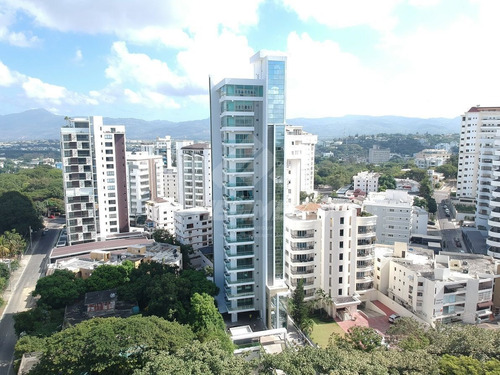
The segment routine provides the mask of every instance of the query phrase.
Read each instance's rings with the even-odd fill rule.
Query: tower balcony
[[[229,286],[236,285],[242,285],[247,284],[251,285],[255,284],[255,280],[252,277],[240,279],[231,279],[231,277],[227,275],[225,277],[225,284]]]
[[[248,150],[250,151],[239,153],[231,153],[223,155],[223,158],[229,161],[233,160],[242,161],[250,161],[254,159],[254,154],[253,150]]]
[[[253,271],[255,270],[255,266],[253,263],[249,264],[234,264],[230,261],[228,260],[226,261],[225,262],[225,270],[227,273],[236,272],[249,271]]]
[[[224,248],[226,259],[240,259],[253,257],[255,254],[253,250],[253,248],[249,249],[243,249],[239,250],[236,246],[224,246]]]
[[[225,296],[228,300],[235,300],[243,298],[255,297],[255,292],[254,290],[248,291],[250,290],[242,289],[238,290],[238,288],[230,288],[226,287],[224,288]]]

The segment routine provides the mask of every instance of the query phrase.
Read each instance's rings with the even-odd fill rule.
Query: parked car
[[[393,314],[389,316],[388,321],[390,323],[394,323],[401,317],[397,314]]]

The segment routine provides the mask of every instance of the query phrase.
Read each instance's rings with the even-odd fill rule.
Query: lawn
[[[314,343],[318,344],[318,345],[323,348],[327,346],[330,337],[334,332],[343,336],[344,332],[342,328],[334,321],[329,321],[327,322],[323,321],[317,317],[313,317],[314,324],[312,332],[310,336]]]

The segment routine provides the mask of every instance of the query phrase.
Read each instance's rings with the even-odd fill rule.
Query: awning
[[[491,301],[485,301],[487,302],[482,302],[477,304],[477,307],[481,309],[489,307],[493,305],[493,302]]]

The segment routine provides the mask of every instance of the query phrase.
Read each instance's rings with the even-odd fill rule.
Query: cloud
[[[285,7],[298,15],[301,20],[306,21],[312,20],[332,28],[343,28],[363,25],[367,25],[376,30],[384,31],[392,29],[396,25],[398,21],[394,14],[395,8],[403,0],[351,0],[347,1],[339,0],[282,0]]]
[[[77,63],[77,64],[82,62],[83,60],[83,54],[81,50],[82,49],[77,49],[73,58],[73,62]]]
[[[23,32],[19,31],[15,32],[8,29],[15,23],[15,11],[11,9],[3,4],[0,4],[0,41],[6,42],[14,46],[21,47],[32,47],[38,45],[40,41],[37,36],[32,36]]]
[[[142,0],[110,0],[97,2],[90,0],[75,1],[65,0],[3,0],[14,10],[19,10],[31,16],[37,25],[64,32],[81,32],[89,34],[114,34],[124,40],[139,43],[159,42],[167,46],[177,48],[183,48],[188,46],[192,35],[216,30],[220,27],[236,32],[248,26],[257,24],[258,20],[257,7],[265,0],[248,0],[244,2],[235,2],[231,0],[215,0],[211,1],[187,0],[180,1],[172,0],[150,0],[146,3]]]
[[[9,68],[4,64],[0,61],[0,86],[8,87],[18,82],[18,74],[15,72],[11,72]]]
[[[337,43],[330,41],[315,41],[306,33],[299,35],[293,31],[288,38],[288,67],[287,78],[288,82],[287,97],[287,118],[340,116],[349,113],[355,114],[364,113],[371,113],[377,110],[374,98],[376,98],[382,82],[375,71],[363,65],[361,61],[356,56],[342,51]]]

